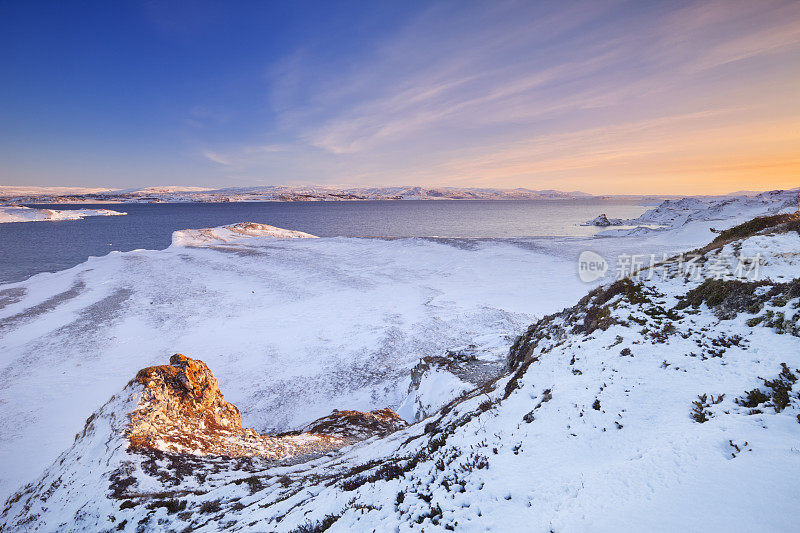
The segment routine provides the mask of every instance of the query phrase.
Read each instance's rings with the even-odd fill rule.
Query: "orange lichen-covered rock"
[[[226,401],[213,374],[206,364],[176,353],[170,360],[170,365],[148,367],[138,372],[131,385],[139,388],[138,407],[128,415],[130,420],[126,433],[132,449],[153,449],[168,452],[226,456],[263,456],[277,459],[342,446],[342,439],[326,435],[305,435],[288,438],[261,435],[252,429],[242,427],[240,412],[236,406]]]
[[[170,365],[149,367],[139,371],[134,380],[144,386],[144,399],[149,401],[144,405],[150,409],[139,409],[138,414],[143,415],[150,411],[159,411],[171,417],[179,415],[190,416],[208,428],[223,428],[231,430],[241,429],[241,417],[238,408],[225,400],[219,388],[217,380],[206,364],[201,361],[192,359],[181,354],[175,354],[170,359]]]
[[[376,435],[384,435],[406,424],[389,409],[363,413],[355,411],[337,411],[310,424],[305,430],[277,435],[262,435],[250,428],[243,428],[239,408],[225,400],[214,375],[205,363],[176,353],[170,359],[170,365],[153,366],[140,370],[129,385],[138,395],[136,408],[130,413],[126,433],[132,450],[158,450],[166,452],[224,456],[260,456],[277,459],[328,450]]]

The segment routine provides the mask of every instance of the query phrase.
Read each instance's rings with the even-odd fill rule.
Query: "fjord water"
[[[101,256],[113,251],[129,251],[135,249],[164,249],[170,245],[172,232],[181,229],[211,227],[240,222],[257,222],[310,233],[322,237],[350,236],[409,237],[437,237],[463,239],[562,236],[590,236],[597,232],[598,228],[579,225],[603,212],[611,218],[631,218],[640,215],[646,208],[630,200],[581,199],[544,201],[495,201],[491,200],[447,201],[274,202],[194,204],[132,204],[28,205],[58,209],[104,208],[127,212],[128,216],[110,217],[90,217],[82,220],[15,223],[0,224],[0,283],[20,281],[40,272],[51,272],[69,268],[85,261],[91,256]]]

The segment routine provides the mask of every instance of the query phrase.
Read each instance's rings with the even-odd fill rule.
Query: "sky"
[[[224,1],[61,2],[0,0],[0,185],[80,186],[121,188],[176,184],[215,187],[278,185],[390,186],[403,185],[579,190],[596,194],[707,194],[800,187],[800,1],[651,2],[642,1],[528,2]]]

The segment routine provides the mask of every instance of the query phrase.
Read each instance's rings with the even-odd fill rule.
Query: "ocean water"
[[[599,228],[579,225],[603,212],[611,218],[632,218],[641,214],[648,208],[626,200],[583,199],[558,201],[411,201],[223,203],[209,204],[113,204],[49,205],[29,204],[29,207],[46,207],[58,209],[105,208],[127,212],[128,216],[106,217],[90,217],[83,220],[0,224],[0,283],[20,281],[40,272],[51,272],[69,268],[85,261],[91,256],[101,256],[113,251],[127,251],[135,249],[163,249],[171,245],[171,232],[181,229],[211,227],[240,222],[257,222],[310,233],[322,237],[346,236],[389,237],[438,237],[454,239],[544,237],[576,237],[593,235]]]

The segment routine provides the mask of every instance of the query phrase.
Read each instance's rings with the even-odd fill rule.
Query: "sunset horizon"
[[[492,4],[447,2],[390,4],[355,3],[337,6],[321,2],[228,4],[208,0],[200,2],[127,2],[89,5],[47,2],[44,10],[30,3],[4,3],[0,8],[0,62],[9,80],[0,90],[0,184],[126,188],[184,183],[195,186],[320,185],[343,184],[353,187],[401,185],[579,190],[593,194],[723,194],[740,190],[788,189],[800,185],[800,4],[793,2],[570,3],[510,2]]]

